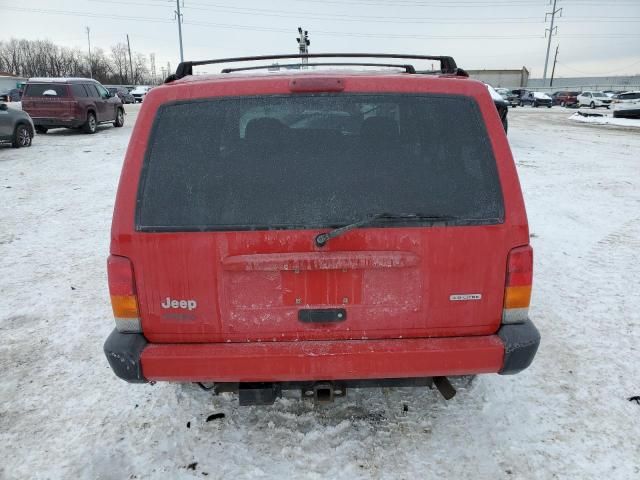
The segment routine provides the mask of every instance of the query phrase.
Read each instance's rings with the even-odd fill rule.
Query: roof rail
[[[297,62],[299,63],[277,64],[231,68],[226,68],[220,71],[223,73],[231,73],[239,71],[244,71],[264,69],[278,69],[282,68],[291,69],[295,67],[318,66],[357,66],[380,67],[400,68],[405,70],[406,73],[413,74],[417,73],[414,66],[410,64],[373,63],[349,62],[323,62],[303,63]]]
[[[286,59],[300,59],[300,63],[311,58],[386,58],[401,59],[434,60],[440,62],[440,71],[444,74],[457,74],[458,69],[455,61],[452,57],[448,56],[416,55],[411,54],[365,53],[317,53],[313,54],[287,54],[255,56],[240,57],[193,61],[181,62],[178,66],[174,75],[170,75],[164,83],[167,83],[193,74],[193,66],[252,61],[256,61]]]

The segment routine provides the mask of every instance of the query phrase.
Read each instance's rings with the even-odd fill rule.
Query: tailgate
[[[53,83],[47,84],[27,84],[22,101],[23,110],[27,112],[33,118],[72,118],[75,113],[75,108],[77,103],[74,98],[69,96],[68,86],[64,84]]]
[[[311,243],[315,232],[292,234],[188,234],[186,238],[170,234],[144,236],[144,254],[133,261],[135,265],[154,265],[135,269],[144,332],[153,341],[268,341],[306,339],[344,339],[441,336],[494,333],[499,325],[502,313],[505,261],[509,249],[499,227],[434,227],[429,229],[363,229],[333,241],[334,252],[300,251],[269,253],[235,254],[239,245],[282,244],[299,245],[300,250]],[[301,317],[305,311],[337,313],[314,323]],[[161,258],[153,250],[161,244],[164,254]]]
[[[202,99],[159,107],[145,156],[135,204],[135,233],[123,237],[123,250],[111,252],[129,257],[133,261],[143,332],[151,342],[239,342],[481,335],[495,333],[501,321],[507,252],[514,247],[513,228],[506,224],[502,190],[492,146],[477,101],[461,95],[337,94]],[[446,215],[449,221],[374,221],[331,239],[323,248],[313,242],[320,233],[366,219],[381,212]],[[501,126],[485,90],[488,117]]]

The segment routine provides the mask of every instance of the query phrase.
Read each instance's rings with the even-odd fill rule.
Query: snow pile
[[[588,116],[582,115],[576,112],[568,118],[570,120],[583,123],[602,125],[609,125],[631,127],[640,127],[640,119],[615,118],[611,116]]]

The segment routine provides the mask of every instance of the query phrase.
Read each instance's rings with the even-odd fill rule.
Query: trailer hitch
[[[336,384],[333,382],[317,382],[307,388],[302,388],[302,398],[312,400],[317,404],[325,404],[332,403],[335,398],[346,396],[346,388],[344,385]]]

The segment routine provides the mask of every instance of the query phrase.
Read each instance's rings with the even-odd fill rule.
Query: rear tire
[[[124,111],[122,108],[118,108],[116,114],[116,118],[113,124],[114,127],[123,127],[124,123]]]
[[[12,148],[18,148],[27,147],[31,146],[33,135],[32,131],[27,125],[23,124],[18,124],[14,131],[12,142]]]
[[[597,108],[596,107],[594,102],[592,101],[590,104],[590,108],[593,109]]]
[[[87,119],[84,125],[82,126],[83,132],[90,134],[94,134],[96,132],[97,128],[97,121],[94,113],[90,112],[87,115]]]
[[[566,107],[566,103],[564,101],[560,103],[560,106],[564,108]]]
[[[41,126],[37,126],[36,125],[35,130],[38,134],[46,134],[48,130],[48,128]]]

